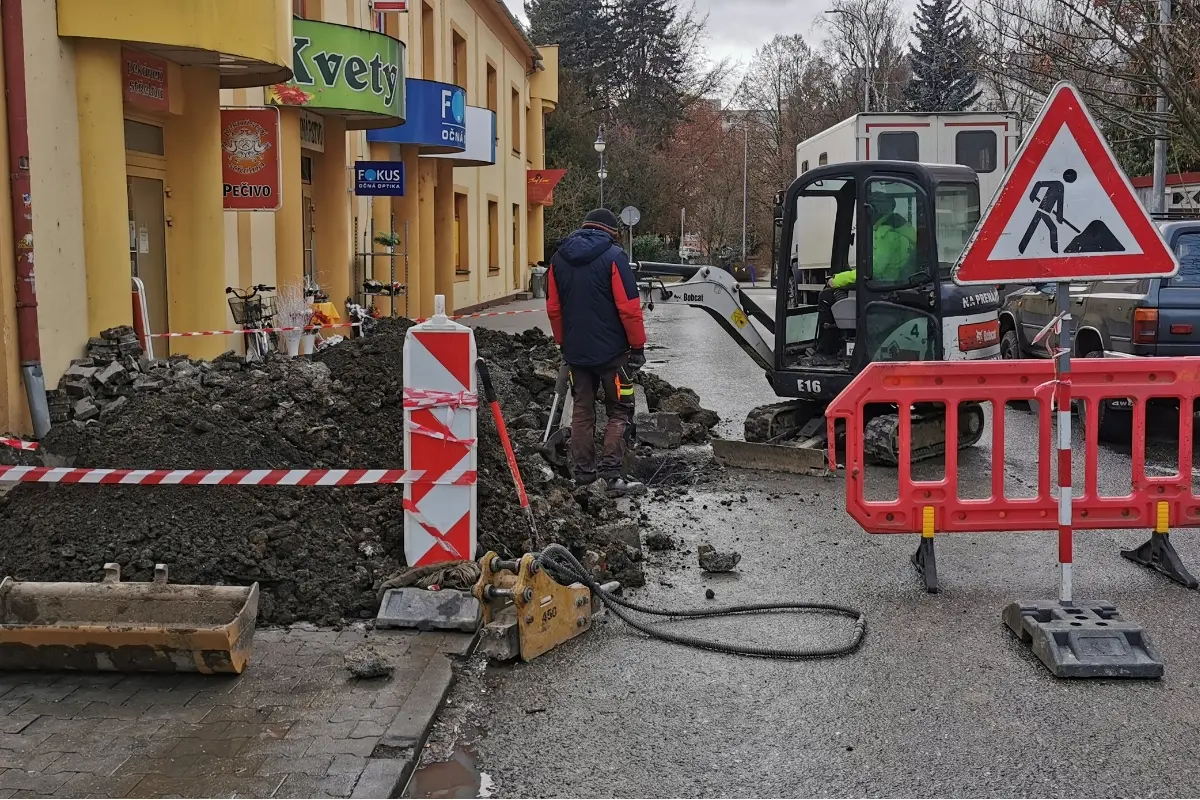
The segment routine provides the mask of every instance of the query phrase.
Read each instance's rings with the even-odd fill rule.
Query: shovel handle
[[[490,371],[484,359],[478,359],[476,365],[483,392],[486,402],[491,403],[496,402],[497,398],[490,376]]]

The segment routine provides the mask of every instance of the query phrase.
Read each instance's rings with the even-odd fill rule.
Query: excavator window
[[[980,218],[980,200],[978,183],[942,183],[937,186],[935,197],[935,226],[938,251],[939,273],[947,278],[964,249]]]
[[[870,239],[860,245],[869,256],[868,274],[859,278],[867,277],[875,284],[908,285],[923,273],[933,276],[934,272],[922,254],[928,252],[926,239],[930,235],[923,190],[915,184],[895,178],[870,179],[866,186],[866,224],[870,224]]]

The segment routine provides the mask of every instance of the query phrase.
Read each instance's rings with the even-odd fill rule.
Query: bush
[[[679,254],[677,249],[671,247],[667,238],[653,234],[647,234],[634,237],[633,242],[633,261],[646,261],[666,263],[679,263]]]

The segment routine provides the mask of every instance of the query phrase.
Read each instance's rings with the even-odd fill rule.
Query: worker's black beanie
[[[617,218],[610,210],[603,208],[598,208],[589,212],[586,216],[582,227],[598,229],[615,236],[619,233],[619,222]]]

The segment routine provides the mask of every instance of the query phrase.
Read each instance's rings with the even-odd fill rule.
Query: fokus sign
[[[371,130],[368,134],[369,141],[419,145],[422,153],[437,153],[460,152],[466,148],[466,94],[464,89],[453,84],[409,78],[406,82],[406,120],[404,124],[392,128]]]
[[[394,125],[405,119],[405,96],[403,71],[404,45],[397,40],[377,32],[317,21],[295,19],[293,23],[293,80],[267,89],[268,104],[298,106],[346,117],[348,129],[361,129]]]

